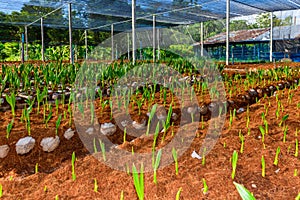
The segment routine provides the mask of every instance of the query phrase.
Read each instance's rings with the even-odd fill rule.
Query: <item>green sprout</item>
[[[155,112],[156,112],[157,104],[153,105],[153,106],[150,112],[150,114],[148,120],[147,129],[146,134],[148,137],[150,129],[151,121],[154,116]]]
[[[156,159],[153,167],[154,171],[153,181],[156,185],[157,183],[157,170],[159,166],[162,154],[162,150],[160,149],[157,154],[156,157]]]
[[[141,165],[140,174],[140,176],[138,173],[136,168],[134,164],[133,165],[132,169],[133,173],[133,177],[135,189],[138,196],[139,200],[143,200],[144,198],[144,179],[143,164]]]
[[[6,138],[8,139],[10,135],[10,133],[12,129],[14,121],[14,119],[12,119],[10,123],[7,125],[6,134]]]
[[[75,157],[75,152],[72,153],[72,158],[71,162],[72,166],[72,180],[75,181],[76,180],[75,165],[76,155]]]
[[[176,194],[176,200],[179,200],[180,199],[180,195],[182,191],[182,187],[180,187]]]
[[[255,200],[255,198],[252,193],[251,193],[242,185],[235,182],[233,182],[235,186],[238,191],[239,194],[242,199],[243,200]]]
[[[261,159],[262,171],[262,177],[265,177],[265,170],[266,166],[264,157],[263,155]]]
[[[234,179],[236,171],[237,164],[238,158],[238,152],[234,151],[232,157],[231,164],[232,162],[232,174],[231,175],[232,179]]]
[[[203,188],[203,194],[206,194],[208,192],[208,188],[205,178],[202,178]]]
[[[10,97],[9,95],[4,96],[6,97],[6,101],[8,102],[11,107],[12,116],[15,117],[15,112],[16,98],[14,93],[11,93]]]
[[[277,147],[276,153],[275,157],[274,162],[273,164],[277,166],[278,164],[278,159],[280,151],[280,147]]]
[[[172,151],[173,158],[175,162],[175,170],[177,176],[178,174],[178,162],[177,153],[174,147],[173,146]]]
[[[97,180],[98,179],[94,178],[94,192],[98,192],[98,187]]]

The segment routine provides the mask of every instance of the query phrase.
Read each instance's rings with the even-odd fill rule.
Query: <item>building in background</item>
[[[238,31],[234,31],[230,33],[230,56],[231,62],[250,62],[267,61],[269,60],[270,40],[270,28],[261,28],[263,29],[242,30]],[[300,25],[294,25],[290,26],[273,27],[273,58],[276,62],[284,58],[289,58],[294,61],[300,62]],[[226,33],[224,32],[209,38],[204,41],[204,48],[212,59],[224,61],[226,56]],[[200,52],[200,43],[194,43],[194,50],[199,56]]]

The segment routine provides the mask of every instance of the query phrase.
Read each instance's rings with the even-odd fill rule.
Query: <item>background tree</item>
[[[262,14],[261,14],[256,17],[256,22],[251,26],[254,28],[269,28],[270,26],[270,13],[264,13]],[[293,17],[289,16],[284,19],[280,19],[275,15],[273,15],[273,25],[274,27],[279,26],[287,26],[292,24],[292,18]]]

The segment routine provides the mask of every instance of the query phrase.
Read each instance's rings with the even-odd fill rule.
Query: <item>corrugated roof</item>
[[[230,42],[234,42],[236,43],[241,42],[262,41],[269,41],[270,39],[270,28],[261,28],[263,29],[258,29],[244,30],[234,31],[230,32]],[[273,30],[273,40],[295,39],[300,39],[300,25],[294,25],[290,26],[286,26],[274,27]],[[207,39],[203,43],[207,45],[212,44],[222,44],[226,43],[226,32],[223,32]],[[199,46],[199,43],[194,44]]]
[[[265,29],[260,29],[244,30],[234,31],[230,32],[230,42],[240,42],[249,41],[253,41],[257,40],[257,36],[258,37],[267,32],[268,32],[268,29],[264,28]],[[204,44],[208,44],[225,43],[226,41],[226,32],[223,32],[207,39],[204,42]]]

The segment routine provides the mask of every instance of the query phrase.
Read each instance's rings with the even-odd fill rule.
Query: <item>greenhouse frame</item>
[[[118,0],[112,2],[108,1],[65,1],[63,0],[58,2],[53,0],[41,1],[32,1],[23,4],[30,5],[53,8],[54,10],[36,19],[29,18],[12,21],[8,24],[15,25],[23,25],[25,30],[23,41],[25,44],[22,60],[23,62],[28,54],[28,38],[27,29],[31,26],[41,26],[42,60],[44,60],[44,33],[43,27],[62,28],[69,28],[70,63],[74,63],[74,59],[72,41],[72,29],[79,29],[85,30],[85,36],[86,54],[87,56],[88,35],[87,31],[92,30],[96,30],[111,31],[112,37],[116,32],[131,31],[133,62],[136,58],[137,43],[135,36],[136,28],[152,28],[154,30],[165,27],[170,27],[197,23],[201,23],[201,29],[200,54],[203,55],[203,22],[213,20],[226,19],[225,59],[228,66],[230,55],[230,31],[229,26],[231,18],[269,12],[273,16],[274,11],[294,10],[300,8],[300,1],[296,0],[291,0],[285,1],[281,0],[273,1],[269,0],[262,2],[258,0],[212,0],[190,1],[138,1],[134,0],[130,1]],[[269,61],[273,61],[273,17],[271,17],[269,36]],[[7,3],[0,3],[0,10],[12,11],[18,2],[14,1]],[[55,12],[63,10],[61,16],[54,18]],[[112,58],[114,58],[114,47],[112,38]],[[77,15],[73,16],[73,9],[78,9]],[[157,46],[157,41],[153,39],[153,47]],[[153,38],[157,37],[153,31]],[[122,7],[121,11],[118,9]],[[7,24],[7,22],[0,22]]]

